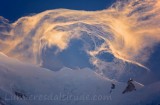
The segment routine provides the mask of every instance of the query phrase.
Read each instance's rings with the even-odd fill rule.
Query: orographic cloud
[[[113,54],[116,58],[126,62],[129,62],[138,65],[147,69],[143,64],[149,57],[151,51],[155,44],[160,43],[160,23],[159,25],[160,17],[160,0],[127,0],[125,1],[118,1],[109,8],[101,11],[96,11],[92,12],[86,11],[79,11],[63,9],[52,10],[46,11],[36,15],[23,17],[19,19],[15,22],[11,24],[7,23],[2,23],[0,27],[6,28],[10,27],[10,30],[1,30],[0,36],[3,37],[7,35],[7,38],[5,40],[1,38],[0,43],[1,43],[0,48],[1,52],[26,62],[31,62],[36,64],[40,64],[43,62],[41,56],[42,50],[55,46],[58,48],[57,53],[62,51],[68,48],[69,44],[72,39],[83,39],[84,33],[86,33],[92,41],[92,45],[88,43],[85,45],[84,49],[89,56],[91,56],[90,60],[92,64],[102,69],[103,69],[103,61],[102,61],[96,57],[99,53],[106,52]],[[93,48],[87,47],[87,46],[94,46]],[[104,43],[100,43],[99,40],[103,42]]]

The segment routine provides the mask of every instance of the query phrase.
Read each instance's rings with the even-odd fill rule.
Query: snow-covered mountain
[[[52,104],[61,105],[99,105],[118,105],[116,104],[125,105],[129,105],[140,105],[140,104],[147,105],[158,105],[160,95],[159,94],[160,90],[157,88],[160,84],[160,82],[147,86],[143,87],[140,83],[135,83],[137,89],[138,90],[127,94],[121,94],[127,84],[122,83],[105,78],[96,73],[88,68],[79,70],[73,70],[68,68],[64,68],[57,72],[52,71],[45,69],[29,64],[25,64],[17,60],[10,58],[3,54],[0,54],[0,84],[1,82],[0,89],[0,105],[54,105]],[[116,87],[111,94],[109,93],[111,85],[111,83],[115,83]]]

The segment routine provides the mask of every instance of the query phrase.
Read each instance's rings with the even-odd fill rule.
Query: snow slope
[[[160,86],[160,82],[149,86],[140,87],[142,86],[137,84],[135,85],[139,87],[137,91],[129,93],[123,95],[122,92],[126,85],[126,84],[107,79],[97,74],[92,70],[88,69],[76,70],[72,70],[68,68],[64,68],[57,72],[52,71],[42,68],[29,64],[24,64],[17,60],[10,58],[5,55],[1,53],[0,56],[0,105],[119,105],[154,105],[158,104],[160,95],[160,89],[156,87]],[[110,94],[109,94],[111,83],[116,83],[116,89]],[[152,104],[153,101],[157,104]]]

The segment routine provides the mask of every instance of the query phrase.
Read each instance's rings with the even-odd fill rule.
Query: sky
[[[112,56],[117,59],[124,62],[129,62],[125,64],[127,65],[129,63],[145,69],[147,71],[151,71],[154,73],[149,77],[154,77],[156,81],[160,79],[159,63],[157,63],[160,59],[158,59],[159,50],[152,56],[156,46],[160,43],[160,35],[159,37],[160,29],[159,30],[160,24],[159,25],[160,16],[160,0],[153,0],[155,1],[146,0],[143,2],[142,0],[138,0],[138,3],[133,0],[128,0],[131,1],[124,4],[125,0],[122,0],[116,4],[115,4],[113,8],[107,8],[114,3],[114,1],[108,0],[82,0],[78,1],[68,0],[44,0],[39,0],[39,2],[34,2],[30,0],[21,0],[11,1],[7,0],[0,3],[0,16],[2,16],[11,22],[7,25],[2,23],[0,28],[0,32],[2,40],[0,38],[0,50],[4,53],[11,57],[18,59],[22,61],[40,65],[43,67],[56,70],[62,67],[77,68],[91,67],[93,66],[99,69],[99,71],[105,70],[104,74],[109,74],[110,70],[113,70],[113,75],[116,71],[118,75],[114,76],[117,77],[124,71],[125,63],[117,64],[114,58],[112,60]],[[84,42],[70,43],[72,39],[84,40],[86,45],[80,45]],[[85,11],[79,11],[63,10],[57,11],[53,9],[63,8],[75,10],[87,10]],[[154,80],[149,78],[147,79],[141,78],[146,81],[149,80]],[[53,51],[55,46],[59,50]],[[30,16],[32,13],[38,15]],[[29,17],[20,18],[27,15]],[[105,69],[109,67],[109,72]],[[51,12],[45,10],[53,10]],[[110,55],[106,53],[104,52],[109,52]],[[106,9],[105,12],[101,10]],[[105,54],[101,56],[102,52]],[[67,56],[70,55],[75,55],[76,56]],[[69,58],[71,61],[67,62]],[[95,11],[93,12],[87,12],[89,11]],[[3,36],[6,40],[3,40]],[[75,46],[70,46],[73,44]],[[51,57],[51,53],[53,56]]]
[[[29,15],[33,13],[39,13],[43,11],[48,10],[62,8],[77,10],[84,10],[91,11],[100,10],[104,9],[108,7],[117,0],[37,0],[39,1],[31,0],[2,0],[0,4],[0,16],[4,16],[3,17],[8,19],[12,22],[16,21],[19,18],[23,16]]]

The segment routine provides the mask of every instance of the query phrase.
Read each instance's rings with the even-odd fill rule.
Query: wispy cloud
[[[86,51],[91,57],[91,62],[98,67],[99,59],[95,56],[102,52],[108,52],[114,55],[118,59],[135,64],[147,69],[143,64],[149,58],[150,52],[154,46],[156,44],[160,42],[160,23],[159,25],[160,17],[160,0],[130,0],[125,2],[123,1],[118,1],[111,7],[105,10],[92,12],[84,11],[78,11],[62,9],[56,10],[52,10],[46,11],[36,15],[23,17],[19,19],[14,23],[10,24],[11,30],[7,33],[11,36],[6,40],[0,40],[1,46],[0,44],[1,51],[5,53],[10,56],[17,58],[26,62],[32,62],[36,64],[41,64],[41,52],[47,47],[57,46],[59,49],[59,51],[62,51],[68,47],[71,39],[79,39],[83,40],[83,32],[87,33],[93,41],[94,45],[89,45],[94,47],[94,49],[89,49],[86,47]],[[104,40],[102,44],[97,44],[96,39]]]

